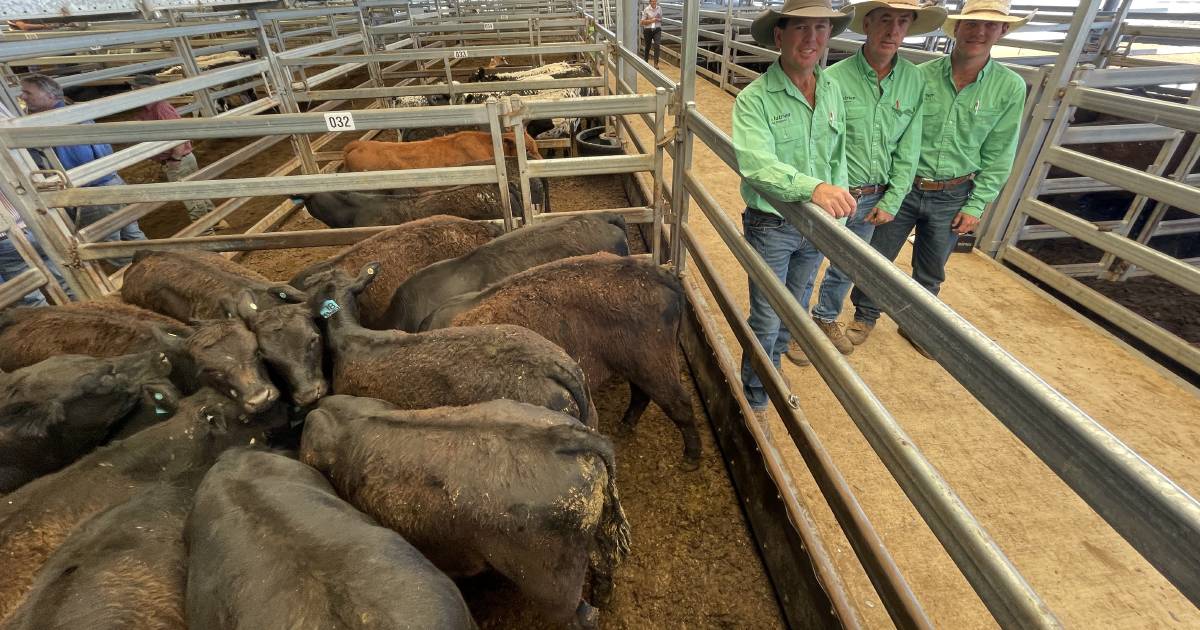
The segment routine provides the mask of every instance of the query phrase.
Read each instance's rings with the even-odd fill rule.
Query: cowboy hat
[[[868,0],[843,7],[844,11],[853,9],[853,17],[848,26],[849,30],[862,34],[864,21],[867,14],[877,9],[891,9],[905,11],[912,11],[916,15],[908,30],[908,35],[915,35],[932,32],[941,26],[946,18],[947,12],[943,7],[934,5],[924,5],[917,0]]]
[[[1010,33],[1028,23],[1036,14],[1036,9],[1023,17],[1009,14],[1010,10],[1011,0],[967,0],[959,14],[947,16],[942,30],[953,39],[957,23],[963,20],[973,20],[998,22],[1008,24]]]
[[[768,9],[758,16],[751,25],[751,33],[755,42],[766,47],[775,47],[775,40],[773,30],[781,18],[829,18],[832,27],[830,37],[835,36],[844,31],[852,18],[853,13],[845,13],[832,9],[829,0],[786,0],[780,11]]]

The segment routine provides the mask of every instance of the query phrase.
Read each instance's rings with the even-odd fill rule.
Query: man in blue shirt
[[[21,81],[21,97],[29,114],[37,113],[65,106],[62,88],[54,79],[39,74],[25,76]],[[68,170],[113,153],[111,145],[107,144],[54,146],[53,150],[63,168]],[[120,210],[121,204],[87,206],[66,209],[80,229]],[[104,241],[123,240],[146,240],[145,236],[135,221],[115,232],[104,237]],[[121,185],[125,183],[117,173],[111,173],[85,185],[88,186]],[[38,151],[32,151],[35,159],[43,169],[54,168],[44,154]],[[132,257],[113,261],[122,264],[132,261]]]

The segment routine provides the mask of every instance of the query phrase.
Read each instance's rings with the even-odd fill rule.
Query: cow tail
[[[591,558],[593,571],[610,581],[615,568],[629,555],[631,538],[629,523],[620,501],[616,478],[615,458],[611,443],[598,433],[578,427],[563,426],[554,429],[559,435],[557,452],[561,454],[587,454],[600,459],[604,466],[606,479],[603,504],[598,525],[594,534],[594,549]]]
[[[592,429],[598,429],[598,414],[591,400],[584,376],[580,367],[573,362],[566,364],[555,362],[560,369],[553,379],[567,391],[579,410],[579,420],[586,426]]]
[[[629,523],[620,501],[616,481],[616,471],[615,460],[611,449],[597,451],[604,464],[607,478],[604,507],[596,537],[597,549],[601,557],[600,564],[609,568],[610,571],[616,568],[629,554],[631,537]]]

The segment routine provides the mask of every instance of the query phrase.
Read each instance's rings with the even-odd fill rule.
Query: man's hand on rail
[[[826,183],[819,183],[813,192],[812,202],[820,207],[833,217],[838,218],[849,217],[854,213],[857,203],[853,196],[845,189]]]
[[[952,222],[951,229],[957,234],[961,235],[973,232],[979,222],[979,218],[959,212]]]
[[[866,221],[876,226],[888,223],[894,220],[894,215],[880,209],[877,207],[872,209],[866,218]]]

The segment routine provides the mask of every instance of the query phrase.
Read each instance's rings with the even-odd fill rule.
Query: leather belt
[[[856,198],[882,193],[887,191],[889,185],[883,184],[874,184],[858,187],[853,187],[849,188],[849,191],[852,196]]]
[[[945,180],[930,180],[918,176],[914,180],[913,188],[922,191],[941,191],[975,179],[975,174],[973,173],[961,177]]]

